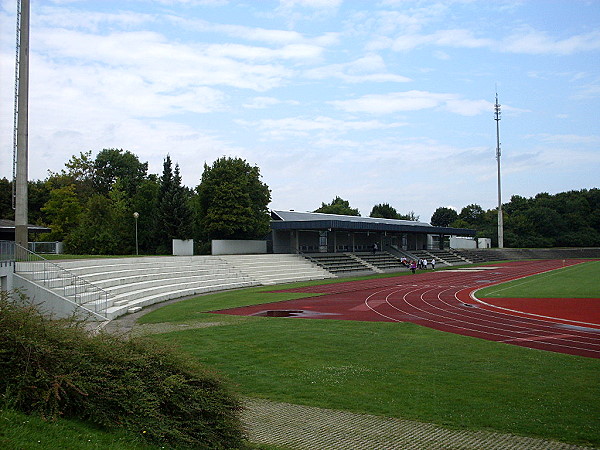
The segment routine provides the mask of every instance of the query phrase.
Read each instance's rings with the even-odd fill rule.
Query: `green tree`
[[[106,255],[129,254],[134,253],[135,239],[134,221],[127,195],[117,180],[107,197],[99,194],[93,195],[88,201],[81,216],[79,225],[64,240],[66,252],[79,254],[97,254]]]
[[[5,178],[0,178],[0,219],[14,220],[14,211],[12,207],[12,182]]]
[[[48,220],[48,225],[53,231],[44,236],[44,240],[60,241],[64,240],[69,233],[77,227],[82,213],[82,207],[76,194],[74,185],[69,185],[50,191],[50,198],[41,209],[45,213]]]
[[[334,214],[341,215],[360,216],[359,210],[350,207],[349,201],[343,199],[338,196],[336,196],[334,200],[329,204],[322,203],[321,207],[315,210],[314,213]]]
[[[94,182],[97,192],[106,196],[116,180],[120,178],[122,185],[122,189],[132,198],[138,187],[146,176],[149,164],[140,162],[137,156],[129,151],[125,151],[122,149],[103,149],[96,157],[93,165],[94,173]]]
[[[458,217],[472,227],[476,227],[482,223],[484,219],[485,212],[481,206],[476,204],[470,204],[462,209]]]
[[[210,166],[205,163],[201,183],[196,187],[197,197],[196,207],[199,225],[205,239],[250,239],[263,238],[269,231],[270,218],[268,206],[271,200],[271,192],[268,186],[261,181],[260,169],[239,158],[222,157],[218,159]]]
[[[36,181],[28,181],[28,222],[34,224],[42,224],[45,220],[45,216],[41,208],[47,203],[50,198],[50,191],[47,185],[44,181],[38,180]]]
[[[143,254],[152,253],[156,250],[156,240],[155,229],[157,218],[156,209],[158,202],[158,196],[160,184],[156,175],[152,174],[140,184],[136,193],[132,200],[130,211],[132,217],[135,211],[139,214],[138,221],[138,236],[139,252]],[[135,218],[133,226],[135,227]]]
[[[64,169],[57,173],[49,172],[49,176],[45,182],[48,190],[56,189],[71,185],[75,186],[75,191],[81,203],[85,204],[90,197],[95,193],[94,179],[95,175],[94,163],[91,157],[91,151],[86,152],[81,152],[79,156],[72,156],[69,161],[65,164],[66,170]]]
[[[173,171],[171,159],[168,154],[163,163],[163,173],[160,179],[159,186],[156,210],[156,236],[159,253],[169,253],[172,245],[172,239],[188,239],[192,237],[193,225],[192,212],[189,206],[189,194],[186,188],[181,185],[181,178],[178,163]]]
[[[370,214],[369,217],[375,218],[398,219],[400,218],[398,213],[395,208],[386,203],[384,204],[378,204],[374,205]]]
[[[418,221],[419,221],[420,216],[416,215],[414,211],[410,211],[406,214],[399,214],[399,217],[397,217],[401,220]]]
[[[453,209],[445,207],[438,207],[434,212],[431,218],[431,225],[436,226],[448,227],[450,224],[458,219],[458,213]]]

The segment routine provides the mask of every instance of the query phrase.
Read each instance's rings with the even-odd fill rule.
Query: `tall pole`
[[[29,33],[30,11],[29,0],[21,0],[19,34],[18,87],[17,91],[18,99],[16,103],[18,108],[17,115],[17,139],[15,188],[15,239],[16,243],[27,249],[28,243],[28,230],[27,226],[28,220],[28,108],[29,74]]]
[[[498,197],[498,248],[504,248],[503,237],[503,215],[502,210],[501,187],[501,164],[500,160],[501,154],[500,146],[499,127],[499,122],[501,119],[500,114],[501,116],[500,106],[501,106],[498,102],[498,95],[496,92],[495,113],[497,143],[496,151],[497,167]]]

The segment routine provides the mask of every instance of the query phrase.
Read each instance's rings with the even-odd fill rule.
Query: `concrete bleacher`
[[[97,259],[60,261],[56,263],[76,276],[105,291],[108,295],[108,304],[101,307],[105,310],[100,310],[93,299],[86,303],[85,293],[79,296],[78,303],[87,308],[104,314],[109,320],[145,306],[176,298],[214,291],[253,286],[260,283],[233,268],[222,259],[200,256],[194,257],[152,257]],[[69,290],[62,287],[61,291],[68,299]]]
[[[268,285],[300,281],[331,278],[336,276],[321,267],[298,255],[294,254],[266,254],[264,255],[224,255],[219,258],[224,260],[231,266],[246,274],[263,285]]]
[[[334,275],[296,255],[234,255],[228,256],[147,257],[67,260],[55,262],[66,271],[50,274],[32,271],[21,274],[34,281],[44,280],[44,286],[57,294],[92,311],[97,312],[111,319],[149,305],[176,298],[216,291],[246,287],[335,277]],[[95,289],[81,293],[82,283],[73,284],[73,275]],[[97,287],[107,293],[108,301],[98,300]]]
[[[393,255],[385,251],[384,251],[374,253],[370,252],[363,252],[355,253],[356,256],[370,265],[382,272],[398,271],[407,268],[402,263],[400,259]]]
[[[338,275],[353,272],[374,272],[373,267],[351,254],[343,253],[314,253],[310,254],[303,254],[306,258],[331,273]]]
[[[600,258],[600,248],[533,248],[529,249],[525,248],[520,249],[512,248],[492,248],[488,249],[478,249],[460,250],[460,254],[474,262],[478,262],[482,259],[487,262],[491,261],[510,260],[535,259],[561,259],[594,258]]]
[[[442,261],[448,265],[462,265],[467,264],[473,262],[464,258],[453,249],[443,249],[445,250],[437,249],[430,249],[428,251],[431,257],[427,259],[432,260],[430,259],[434,258],[438,261]]]
[[[443,250],[433,249],[425,250],[410,251],[410,254],[413,259],[425,259],[429,262],[435,258],[437,266],[451,266],[469,264],[472,262],[457,254],[454,250],[448,249]]]
[[[512,258],[507,258],[502,254],[498,252],[492,251],[488,251],[492,249],[458,249],[453,251],[462,257],[473,263],[482,263],[498,261],[508,259]]]

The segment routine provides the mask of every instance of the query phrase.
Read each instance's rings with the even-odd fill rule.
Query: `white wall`
[[[4,262],[0,266],[0,290],[7,291],[11,291],[13,288],[13,281],[14,263]]]
[[[267,242],[263,240],[212,240],[212,255],[219,255],[242,254],[267,254]]]
[[[181,240],[173,239],[172,242],[173,256],[193,256],[193,248],[194,240]]]
[[[102,319],[99,315],[63,297],[44,287],[34,283],[27,279],[17,274],[13,274],[13,288],[18,289],[27,296],[33,304],[40,305],[40,309],[43,313],[47,313],[57,318],[65,318],[70,317],[74,314],[82,318],[97,318]]]
[[[477,242],[473,239],[467,238],[463,238],[451,236],[450,239],[450,248],[459,249],[473,249],[477,248]]]

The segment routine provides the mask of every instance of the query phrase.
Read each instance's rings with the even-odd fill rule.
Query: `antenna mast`
[[[497,168],[498,196],[498,205],[497,209],[498,213],[498,248],[504,248],[503,235],[503,215],[502,211],[501,188],[501,161],[500,163],[501,155],[500,145],[499,128],[499,122],[501,118],[500,104],[498,102],[498,95],[496,91],[496,99],[494,107],[495,111],[496,130],[497,144],[496,150]]]

